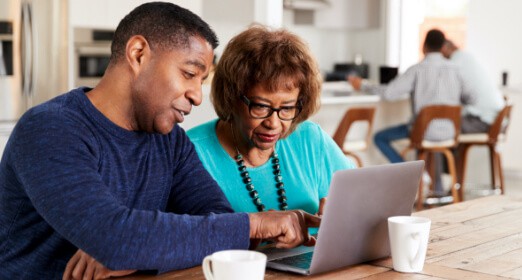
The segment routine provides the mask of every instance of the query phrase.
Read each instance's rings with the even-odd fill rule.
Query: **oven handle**
[[[34,25],[32,7],[30,3],[26,1],[22,1],[21,18],[21,50],[22,58],[21,56],[22,64],[22,95],[29,97],[34,96],[34,91],[36,75],[35,70],[35,64],[37,60],[37,55],[35,51],[36,39],[35,27]],[[27,98],[28,103],[32,102],[32,98]],[[27,104],[29,108],[33,104]]]

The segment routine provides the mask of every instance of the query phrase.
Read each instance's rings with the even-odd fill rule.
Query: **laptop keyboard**
[[[288,265],[304,269],[309,269],[311,264],[313,253],[313,252],[314,251],[302,254],[283,258],[279,259],[273,260],[270,262]]]

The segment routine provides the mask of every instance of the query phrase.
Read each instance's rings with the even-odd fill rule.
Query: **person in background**
[[[452,62],[458,66],[464,78],[469,82],[476,94],[476,102],[463,107],[463,114],[461,126],[462,133],[482,133],[487,132],[499,112],[505,105],[504,99],[499,89],[492,80],[480,63],[469,53],[461,50],[451,40],[446,40],[441,50],[442,54]]]
[[[413,112],[411,123],[402,124],[377,132],[374,138],[375,144],[388,160],[393,163],[405,161],[391,145],[393,141],[409,137],[409,127],[423,107],[431,105],[451,105],[474,104],[476,97],[476,93],[467,80],[462,76],[458,67],[443,57],[441,50],[445,41],[445,36],[440,30],[432,29],[427,33],[423,47],[424,59],[420,62],[412,66],[403,74],[398,76],[387,85],[372,85],[358,77],[349,76],[348,80],[356,90],[362,90],[378,94],[385,100],[395,100],[410,97]],[[447,120],[435,120],[429,125],[425,138],[432,141],[440,141],[453,138],[455,132],[452,124]],[[437,156],[435,190],[437,195],[444,195],[440,178],[442,159]]]
[[[217,64],[211,88],[211,100],[219,118],[191,129],[187,133],[205,167],[219,184],[236,212],[260,212],[272,209],[278,210],[299,209],[321,215],[332,176],[335,171],[354,167],[353,163],[345,156],[332,139],[318,125],[306,120],[319,108],[321,80],[318,67],[305,43],[297,36],[283,29],[273,29],[255,24],[230,40]]]
[[[0,279],[86,279],[128,274],[136,270],[146,270],[158,273],[199,265],[204,256],[223,249],[247,249],[251,239],[271,238],[277,240],[277,246],[287,248],[313,241],[308,234],[307,225],[317,226],[320,218],[298,211],[276,211],[260,213],[234,213],[220,188],[203,166],[190,140],[178,125],[202,99],[201,85],[208,73],[218,41],[214,33],[206,23],[189,11],[170,3],[152,2],[137,7],[121,21],[116,30],[111,48],[110,64],[96,88],[78,88],[31,109],[19,120],[8,142],[0,166]],[[92,267],[93,262],[102,265],[100,269]],[[114,274],[107,270],[121,270]]]

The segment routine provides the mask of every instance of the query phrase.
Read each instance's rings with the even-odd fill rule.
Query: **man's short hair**
[[[168,50],[170,49],[183,48],[188,46],[190,37],[199,36],[203,38],[215,49],[219,43],[216,35],[209,25],[198,16],[186,9],[171,3],[159,2],[150,2],[138,6],[122,19],[116,29],[111,47],[111,62],[117,62],[124,56],[127,42],[132,36],[139,35],[143,36],[148,42],[152,49]]]
[[[426,35],[425,43],[424,44],[427,49],[431,51],[440,51],[440,50],[445,42],[446,41],[444,33],[437,29],[431,29]]]

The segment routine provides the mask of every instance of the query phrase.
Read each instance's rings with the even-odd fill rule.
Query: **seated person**
[[[486,133],[505,104],[503,96],[500,90],[487,73],[486,69],[481,65],[477,59],[468,52],[460,49],[451,40],[446,40],[441,50],[442,54],[452,62],[457,65],[463,77],[468,81],[470,85],[476,93],[476,99],[474,103],[463,106],[463,114],[461,128],[461,133]]]
[[[366,91],[380,95],[384,100],[391,101],[410,96],[412,111],[412,117],[409,123],[403,123],[378,131],[374,137],[374,144],[392,164],[405,161],[392,144],[396,140],[405,139],[409,137],[411,126],[418,114],[424,107],[434,105],[470,105],[476,103],[476,92],[469,82],[463,77],[458,67],[443,57],[441,50],[446,39],[444,33],[437,29],[431,29],[426,35],[423,47],[424,57],[422,61],[408,68],[405,73],[396,77],[388,85],[372,85],[358,77],[349,76],[348,79],[354,89]],[[435,120],[429,125],[424,138],[431,141],[443,141],[454,138],[455,132],[452,123],[448,120]],[[447,195],[442,185],[441,172],[442,158],[438,153],[435,158],[436,165],[435,178],[435,191],[437,196]],[[428,183],[431,179],[425,172],[424,180]]]
[[[305,120],[318,109],[321,82],[318,68],[306,45],[299,37],[285,30],[271,30],[262,26],[253,26],[233,38],[226,47],[216,67],[211,89],[211,100],[219,118],[191,129],[187,133],[205,167],[219,184],[236,212],[253,212],[271,210],[302,209],[307,212],[321,214],[332,176],[335,171],[354,167],[353,163],[345,156],[333,140],[316,124]]]
[[[100,83],[93,89],[84,87],[73,90],[29,110],[18,122],[8,142],[0,166],[0,279],[81,279],[86,269],[85,279],[127,274],[137,270],[147,270],[159,273],[199,265],[205,256],[223,249],[248,249],[251,239],[276,238],[279,247],[293,247],[310,241],[306,225],[315,221],[316,227],[320,218],[297,211],[276,211],[261,213],[234,213],[220,188],[205,169],[186,134],[178,125],[193,106],[201,103],[201,84],[209,72],[218,39],[210,27],[196,15],[171,3],[154,2],[140,5],[124,18],[117,27],[112,45],[110,62]],[[99,274],[104,269],[121,270],[116,274]],[[94,262],[102,266],[102,270],[93,267]]]

